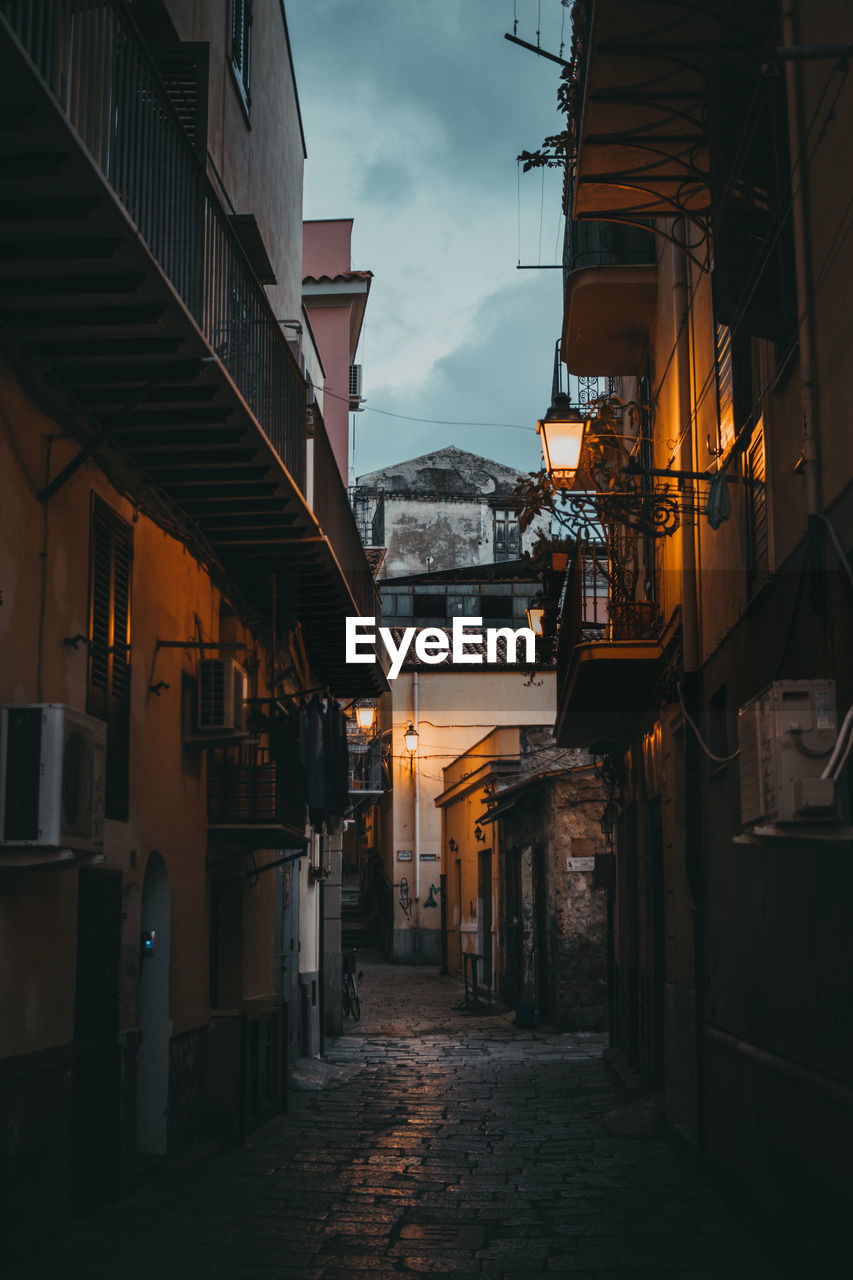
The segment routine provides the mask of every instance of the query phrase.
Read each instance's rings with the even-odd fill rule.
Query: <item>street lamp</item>
[[[541,638],[544,633],[545,610],[540,597],[535,597],[529,604],[526,609],[526,613],[528,626],[533,632],[536,637]]]
[[[376,708],[374,704],[370,702],[363,702],[356,705],[355,710],[355,718],[359,731],[363,733],[367,733],[372,729],[375,722],[376,714]]]
[[[546,470],[559,488],[570,488],[574,482],[580,460],[586,425],[586,419],[579,408],[571,405],[569,396],[562,391],[554,395],[552,402],[543,419],[537,423],[537,431],[541,439]]]
[[[405,748],[413,757],[417,749],[419,735],[412,722],[410,722],[407,727],[404,737]]]

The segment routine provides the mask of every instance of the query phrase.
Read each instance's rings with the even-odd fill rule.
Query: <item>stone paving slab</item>
[[[394,1280],[441,1275],[536,1280],[559,1275],[598,1280],[651,1278],[768,1280],[775,1274],[701,1179],[689,1172],[662,1139],[625,1139],[608,1134],[601,1117],[624,1100],[617,1080],[603,1059],[604,1037],[515,1029],[511,1015],[499,1009],[475,1020],[458,1009],[462,987],[432,970],[396,968],[364,960],[361,980],[362,1020],[328,1045],[325,1062],[297,1062],[288,1113],[265,1126],[243,1147],[180,1163],[147,1182],[136,1193],[80,1222],[60,1245],[11,1274],[14,1280],[326,1280]]]

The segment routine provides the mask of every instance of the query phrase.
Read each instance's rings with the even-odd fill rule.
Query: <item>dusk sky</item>
[[[353,217],[353,267],[374,272],[360,353],[366,409],[358,415],[355,466],[357,475],[450,444],[529,471],[541,465],[535,424],[550,402],[554,349],[561,323],[561,273],[557,270],[518,270],[516,263],[558,263],[562,252],[561,173],[539,170],[517,176],[516,156],[562,128],[556,105],[559,66],[503,39],[518,14],[518,36],[535,44],[539,12],[542,47],[554,52],[570,44],[570,8],[554,0],[290,0],[287,11],[308,152],[304,198],[305,218]],[[389,414],[448,422],[474,422],[507,426],[458,426],[410,421]]]

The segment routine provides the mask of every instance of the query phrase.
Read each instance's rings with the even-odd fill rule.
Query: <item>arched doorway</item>
[[[169,1056],[171,1030],[170,1011],[170,932],[171,914],[168,872],[160,854],[155,850],[150,855],[146,870],[141,901],[140,1022],[142,1038],[137,1057],[137,1150],[140,1155],[155,1156],[165,1154],[167,1147]]]

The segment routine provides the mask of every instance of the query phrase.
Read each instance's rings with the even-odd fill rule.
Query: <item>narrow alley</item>
[[[328,1044],[325,1060],[299,1059],[285,1115],[272,1120],[239,1149],[194,1154],[168,1166],[133,1195],[79,1222],[58,1247],[13,1273],[15,1280],[136,1280],[328,1280],[365,1275],[377,1280],[403,1275],[652,1277],[769,1277],[773,1274],[702,1179],[690,1173],[663,1140],[614,1137],[604,1128],[603,1115],[624,1101],[619,1081],[602,1058],[605,1036],[516,1029],[511,1014],[470,1015],[458,1009],[463,987],[434,971],[364,962],[361,986],[362,1019]]]

